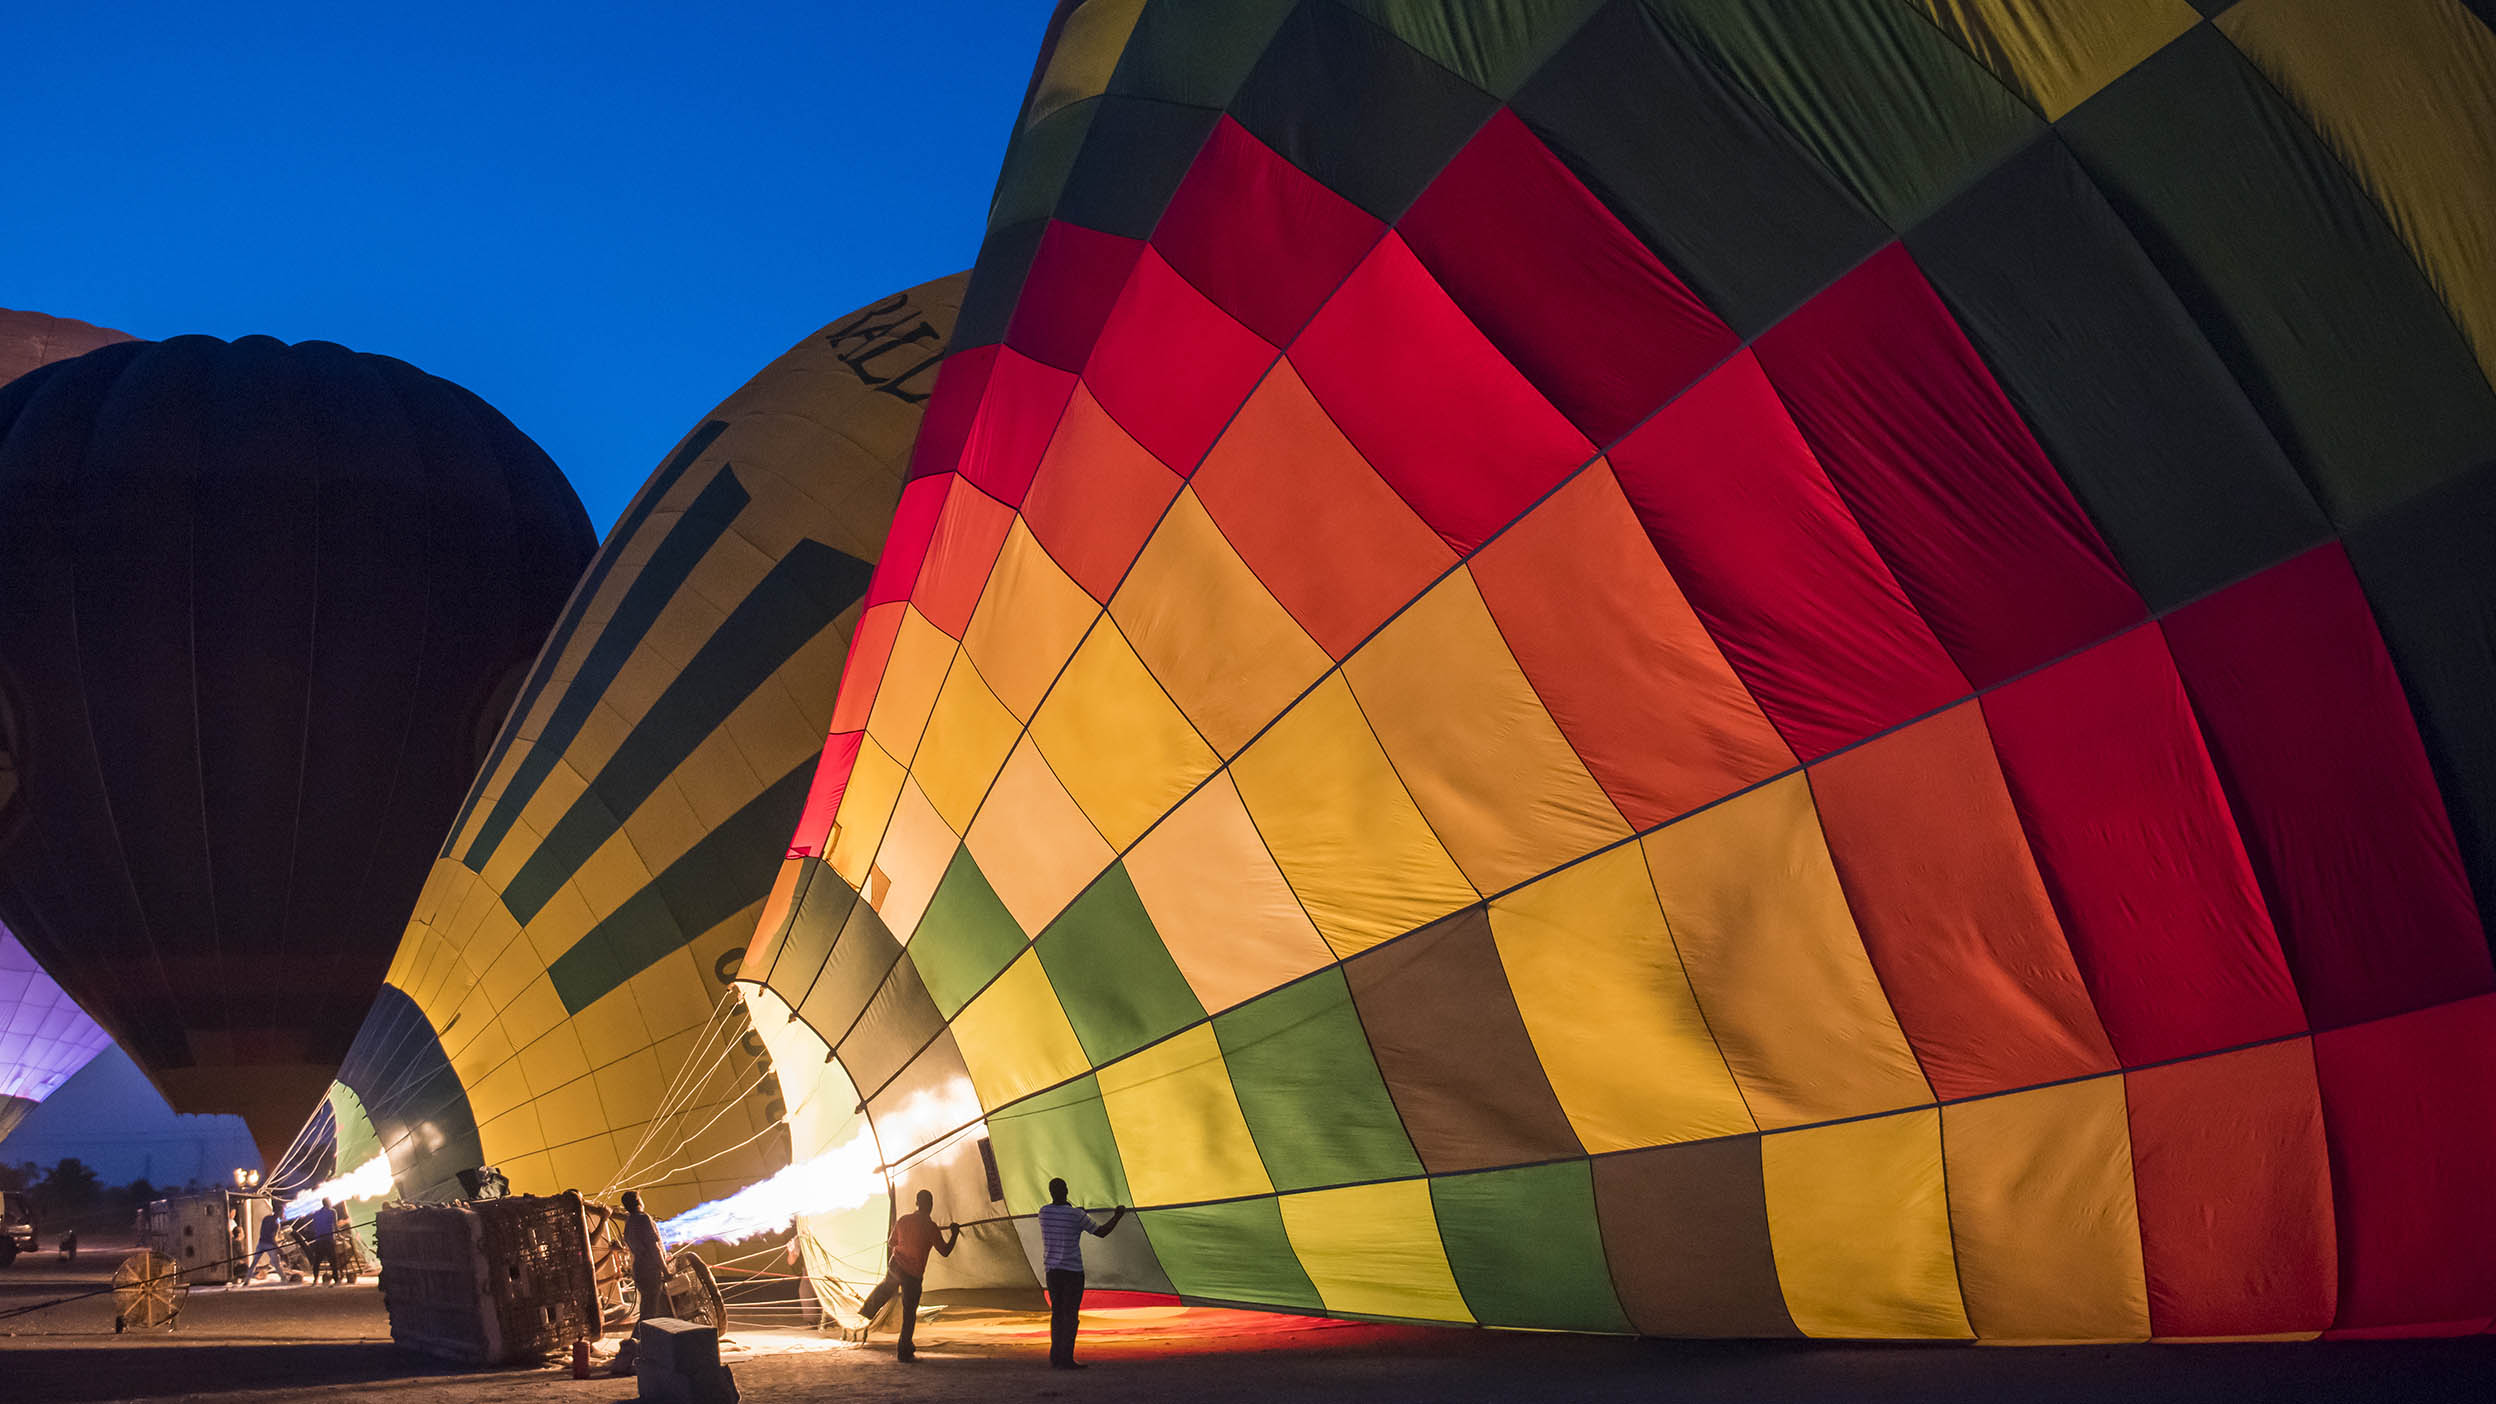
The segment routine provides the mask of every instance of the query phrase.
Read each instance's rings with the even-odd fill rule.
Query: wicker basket
[[[569,1192],[553,1196],[525,1196],[452,1204],[400,1204],[383,1209],[378,1218],[381,1287],[395,1343],[439,1358],[466,1364],[498,1365],[539,1359],[601,1334],[601,1311],[591,1269],[588,1230],[581,1197]]]

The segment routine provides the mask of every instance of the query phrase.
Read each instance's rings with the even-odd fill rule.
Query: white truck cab
[[[26,1191],[0,1190],[0,1268],[10,1265],[19,1254],[33,1252],[36,1246],[37,1225],[31,1201]]]

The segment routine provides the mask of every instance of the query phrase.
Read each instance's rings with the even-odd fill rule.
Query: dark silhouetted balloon
[[[516,687],[596,544],[584,511],[561,473],[537,446],[476,396],[401,362],[324,343],[190,337],[118,344],[38,369],[0,390],[0,742],[19,783],[0,814],[0,918],[185,1112],[240,1113],[272,1154],[318,1099],[380,984],[412,899]]]

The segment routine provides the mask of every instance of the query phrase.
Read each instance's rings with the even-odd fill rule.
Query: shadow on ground
[[[1073,1376],[1046,1368],[1046,1318],[1035,1313],[946,1309],[921,1322],[919,1363],[897,1363],[887,1335],[862,1348],[798,1331],[738,1330],[725,1351],[744,1397],[755,1404],[974,1404],[1059,1399],[1090,1404],[1268,1404],[1280,1400],[1348,1400],[1363,1404],[1503,1404],[1554,1399],[1606,1404],[1912,1404],[2011,1401],[2027,1404],[2430,1404],[2496,1401],[2496,1335],[2455,1340],[2026,1347],[1657,1341],[1395,1326],[1197,1309],[1087,1311],[1083,1350],[1092,1368]],[[92,1404],[107,1400],[193,1398],[217,1404],[624,1404],[635,1392],[629,1379],[572,1380],[558,1367],[462,1372],[392,1346],[379,1296],[369,1283],[358,1287],[202,1289],[189,1297],[180,1329],[113,1334],[109,1299],[91,1298],[0,1321],[0,1404]],[[79,1290],[110,1268],[81,1261],[75,1268],[0,1275],[0,1311]]]
[[[191,1344],[161,1339],[113,1348],[0,1345],[0,1394],[32,1404],[44,1401],[97,1401],[286,1390],[348,1388],[456,1373],[387,1343]]]

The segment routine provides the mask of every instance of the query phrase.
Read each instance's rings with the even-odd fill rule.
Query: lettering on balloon
[[[882,302],[860,310],[822,335],[838,357],[868,388],[914,405],[925,401],[933,391],[933,370],[944,357],[944,335],[902,294],[896,294]]]

